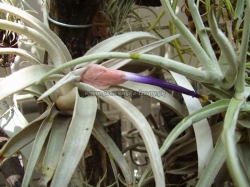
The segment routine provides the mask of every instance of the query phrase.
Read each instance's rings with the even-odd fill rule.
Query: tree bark
[[[92,24],[94,16],[96,13],[100,0],[63,0],[65,1],[59,0],[50,0],[50,17],[55,20],[62,23],[74,25],[81,25]],[[72,57],[74,59],[84,55],[88,49],[90,49],[95,39],[92,33],[91,27],[83,28],[70,28],[57,25],[50,23],[50,27],[62,40],[69,50]]]

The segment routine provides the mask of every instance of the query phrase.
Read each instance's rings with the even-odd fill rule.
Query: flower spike
[[[201,101],[205,101],[207,100],[206,96],[203,96],[193,91],[187,89],[178,85],[163,81],[159,79],[139,74],[135,73],[127,72],[119,70],[108,69],[100,65],[94,64],[89,66],[87,70],[82,74],[82,78],[81,79],[82,81],[95,87],[101,89],[106,89],[110,86],[119,84],[123,83],[127,81],[131,81],[136,82],[158,86],[162,88],[168,89],[182,93],[200,99]]]

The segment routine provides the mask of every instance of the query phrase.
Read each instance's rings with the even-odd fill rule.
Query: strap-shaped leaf
[[[118,109],[121,113],[123,113],[126,117],[138,130],[143,139],[146,146],[149,157],[151,161],[153,171],[155,179],[156,185],[157,187],[161,187],[166,185],[165,184],[163,169],[160,155],[158,145],[153,132],[150,126],[145,118],[142,114],[137,108],[127,101],[117,96],[110,96],[105,92],[83,83],[76,83],[77,87],[78,86],[79,90],[86,91],[94,92],[99,93],[98,96],[99,97],[104,101]]]
[[[182,117],[186,117],[188,114],[187,110],[170,94],[161,88],[156,86],[132,82],[127,81],[127,82],[124,83],[119,85],[119,86],[136,91],[142,94],[148,95],[149,96],[161,102],[177,113],[178,115]]]
[[[193,124],[196,140],[198,159],[198,176],[201,176],[202,172],[203,172],[205,167],[208,163],[212,154],[213,148],[213,143],[211,131],[210,127],[208,123],[207,119],[202,119],[202,120]],[[200,101],[196,98],[190,99],[190,97],[184,94],[182,94],[184,100],[189,113],[190,114],[191,114],[198,110],[202,108]],[[177,84],[186,88],[190,90],[194,90],[192,86],[185,76],[183,76],[173,72],[171,72],[171,73],[175,80]]]
[[[103,145],[107,152],[109,152],[119,166],[122,172],[127,183],[131,185],[132,183],[132,178],[131,174],[132,172],[130,169],[126,160],[117,146],[109,136],[106,131],[102,128],[100,124],[96,122],[93,129],[93,134],[98,141]]]
[[[41,63],[41,61],[35,56],[30,52],[22,49],[14,48],[0,48],[0,54],[13,54],[18,55],[26,60],[30,63],[34,65],[42,64]]]
[[[197,111],[191,114],[185,118],[173,129],[164,142],[161,148],[160,149],[160,154],[163,155],[169,148],[172,144],[175,139],[189,127],[194,123],[201,120],[211,116],[215,114],[222,113],[220,112],[226,111],[227,108],[229,104],[230,100],[221,100],[204,107]],[[143,174],[139,182],[139,185],[143,181],[150,171],[151,169],[150,170],[149,166]]]
[[[12,6],[2,3],[0,3],[0,10],[4,12],[7,12],[13,15],[14,15],[30,25],[36,30],[46,37],[55,47],[58,51],[57,55],[60,55],[62,59],[62,62],[67,62],[65,61],[71,60],[71,56],[68,50],[65,45],[58,36],[47,27],[40,21],[36,18],[30,14],[16,7]]]
[[[1,90],[0,99],[1,100],[8,96],[13,94],[26,88],[34,84],[46,73],[53,69],[53,67],[52,66],[44,65],[34,65],[20,70],[6,77],[0,81],[0,86]]]
[[[29,93],[37,97],[39,97],[46,91],[46,87],[44,85],[38,84],[40,85],[33,85],[28,87],[24,89],[24,93],[25,92]],[[48,98],[44,98],[43,101],[45,102],[50,106],[52,106],[52,104],[51,100],[47,97]]]
[[[213,183],[219,171],[224,163],[226,159],[226,150],[225,146],[222,141],[221,138],[219,138],[214,149],[211,159],[208,165],[207,165],[203,174],[199,180],[196,186],[197,187],[210,187]],[[235,142],[238,142],[241,136],[241,134],[240,132],[236,132],[235,135]]]
[[[226,162],[227,160],[227,166],[231,176],[237,186],[241,186],[245,187],[250,186],[250,182],[240,163],[239,164],[237,153],[234,136],[237,122],[237,120],[240,110],[245,103],[245,100],[240,100],[233,98],[232,98],[228,107],[228,109],[225,118],[223,128],[223,130],[221,134],[222,142],[223,142],[226,149],[226,153],[227,157]]]
[[[131,43],[135,41],[142,40],[159,40],[156,36],[147,32],[130,32],[123,34],[115,36],[114,36],[103,41],[93,47],[88,51],[87,51],[85,55],[88,55],[103,52],[108,52],[113,51],[127,44]],[[94,60],[90,63],[92,64],[100,62],[102,60]],[[81,65],[77,65],[76,68],[83,66],[85,64],[79,64]]]
[[[35,137],[41,124],[41,120],[42,120],[49,114],[50,110],[51,109],[47,110],[40,116],[19,132],[8,141],[1,150],[0,153],[1,157],[6,158],[10,157],[11,156],[18,151],[23,147],[35,139]]]
[[[53,178],[51,183],[51,187],[67,186],[81,158],[88,143],[92,130],[96,114],[97,106],[97,100],[95,96],[90,96],[83,98],[80,97],[76,89],[76,98],[75,107],[71,123],[69,127],[59,162],[57,167]]]
[[[67,131],[71,118],[70,116],[66,116],[62,115],[58,114],[60,115],[57,115],[53,123],[52,128],[49,139],[46,152],[45,151],[44,159],[42,165],[42,171],[41,178],[39,182],[39,185],[47,186],[47,184],[51,179],[54,173],[60,157],[62,150]]]
[[[172,36],[171,36],[165,39],[160,40],[149,44],[141,47],[137,49],[130,51],[128,52],[132,54],[139,53],[146,53],[151,51],[159,47],[164,45],[169,42],[175,39],[180,36],[177,34]],[[123,60],[119,59],[114,59],[107,61],[101,64],[104,66],[108,68],[114,69],[118,69],[123,66],[127,64],[132,61],[134,60],[130,59],[127,59]],[[162,54],[162,51],[160,55],[160,56],[164,56],[165,54],[165,49]]]
[[[30,157],[28,161],[27,168],[26,168],[23,180],[22,187],[28,187],[31,178],[37,162],[38,160],[44,144],[51,129],[51,127],[55,118],[59,111],[54,108],[56,107],[53,106],[50,113],[45,119],[41,125],[36,136],[31,153]]]

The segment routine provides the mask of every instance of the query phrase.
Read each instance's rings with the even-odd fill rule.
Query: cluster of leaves
[[[234,183],[238,186],[249,186],[249,176],[248,161],[244,156],[249,154],[249,103],[247,99],[250,93],[245,81],[245,75],[247,64],[250,22],[250,0],[237,1],[235,10],[228,0],[220,1],[217,14],[219,18],[224,2],[233,19],[237,21],[239,33],[234,46],[230,38],[225,35],[220,28],[214,13],[209,0],[195,2],[191,0],[187,1],[195,26],[199,40],[191,33],[175,14],[177,0],[172,4],[167,0],[161,0],[162,5],[171,22],[171,29],[174,34],[177,30],[185,39],[202,66],[203,70],[171,59],[164,58],[165,44],[172,41],[179,55],[181,55],[178,45],[177,34],[161,40],[153,35],[146,32],[130,32],[112,37],[98,44],[91,49],[82,57],[72,60],[68,51],[59,38],[42,23],[26,12],[12,6],[0,3],[0,11],[13,15],[29,25],[25,26],[6,20],[0,20],[0,28],[5,29],[22,34],[34,41],[46,50],[51,58],[53,65],[42,65],[40,59],[28,52],[20,49],[7,49],[21,56],[29,62],[30,66],[23,68],[0,81],[1,92],[0,101],[20,91],[25,91],[34,95],[48,104],[48,109],[40,116],[15,135],[0,151],[1,160],[10,156],[34,140],[23,182],[23,187],[28,186],[34,169],[36,165],[42,172],[40,184],[45,185],[51,180],[50,186],[67,186],[87,146],[91,134],[101,143],[108,153],[117,183],[118,184],[118,171],[115,162],[122,172],[125,186],[145,186],[150,181],[154,180],[157,187],[165,187],[168,174],[176,174],[187,177],[182,182],[187,182],[190,174],[195,174],[193,178],[199,178],[196,186],[209,186],[217,180],[217,185],[227,181],[225,178],[221,179],[219,174],[225,170],[229,172]],[[190,85],[188,79],[198,82],[208,89],[210,93],[210,100],[202,107],[198,99],[183,96],[185,106],[169,93],[164,91],[164,95],[149,95],[178,115],[178,124],[167,134],[152,128],[150,123],[134,105],[118,96],[109,95],[107,91],[100,90],[81,81],[81,75],[89,65],[97,63],[109,68],[118,69],[134,61],[140,61],[153,67],[151,71],[160,70],[165,70],[170,72],[177,83],[185,87]],[[150,162],[137,183],[135,183],[128,164],[123,155],[111,138],[106,133],[101,125],[107,121],[107,116],[97,108],[97,97],[118,110],[132,123],[139,133],[148,155]],[[161,88],[155,86],[138,83],[127,82],[118,86],[126,89],[138,92],[147,91],[162,92]],[[135,40],[157,40],[140,48],[126,53],[118,52],[111,52]],[[199,3],[205,3],[208,27],[205,27],[198,8]],[[197,160],[176,161],[178,157],[188,155],[197,151]],[[218,56],[214,50],[210,41],[210,33],[221,50]],[[160,46],[160,55],[144,54],[151,51]],[[193,124],[195,137],[190,138],[190,128]],[[83,96],[87,92],[95,92],[100,94],[93,96]],[[226,160],[228,170],[223,166]],[[157,142],[155,134],[160,137]],[[3,54],[5,48],[0,50]]]

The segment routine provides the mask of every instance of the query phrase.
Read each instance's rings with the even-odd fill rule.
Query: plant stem
[[[200,15],[198,9],[193,0],[188,0],[188,4],[190,11],[191,14],[197,30],[198,32],[199,38],[201,41],[203,47],[205,51],[210,58],[214,63],[217,63],[217,59],[215,55],[214,51],[211,45],[209,37],[208,38],[207,31],[203,29],[205,28],[205,27],[202,20]]]
[[[238,100],[234,98],[232,98],[229,104],[226,114],[223,127],[223,130],[221,134],[222,140],[225,145],[226,149],[227,159],[227,165],[232,178],[236,184],[236,186],[242,187],[246,187],[250,186],[249,180],[248,180],[246,175],[241,166],[238,159],[237,154],[234,137],[236,125],[239,113],[244,103],[244,100]]]
[[[221,72],[220,69],[219,64],[212,61],[211,60],[203,49],[200,45],[199,43],[193,35],[183,23],[178,19],[173,11],[171,6],[169,2],[169,0],[161,0],[161,2],[164,8],[166,13],[168,13],[169,17],[171,21],[177,28],[181,34],[189,44],[192,49],[203,66],[206,70],[210,71],[215,73],[216,79],[218,79],[222,80],[223,77]]]
[[[250,0],[246,0],[246,4],[247,6],[245,10],[245,16],[244,21],[243,32],[240,49],[238,60],[239,65],[238,74],[235,85],[235,98],[240,100],[243,99],[244,99],[245,83],[245,73],[246,59],[248,47],[249,40],[250,24]]]

